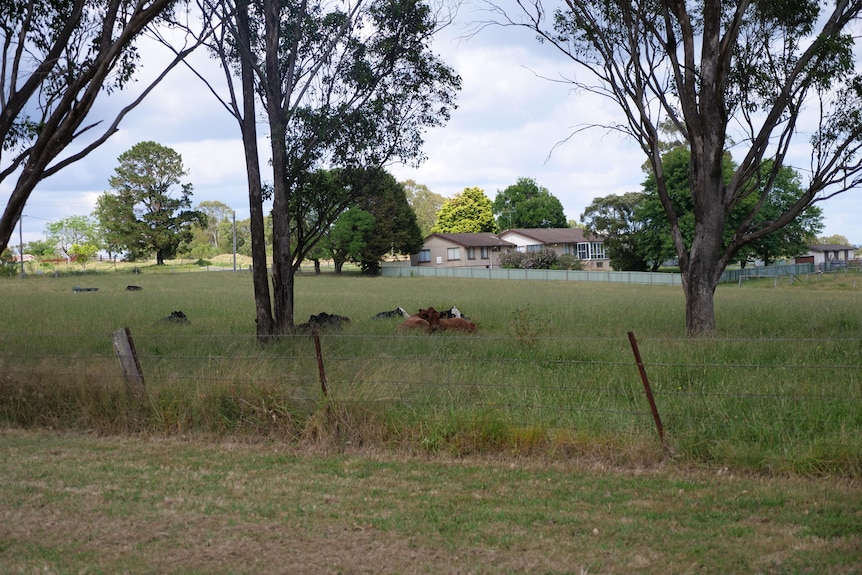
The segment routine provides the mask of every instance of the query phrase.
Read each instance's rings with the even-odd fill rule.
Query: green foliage
[[[193,237],[193,227],[207,225],[206,215],[199,211],[185,209],[191,207],[192,184],[182,184],[181,179],[187,173],[183,167],[181,156],[172,149],[153,142],[141,142],[119,156],[119,164],[109,182],[115,193],[103,193],[97,201],[96,214],[109,242],[117,250],[126,250],[134,257],[138,258],[150,252],[155,252],[158,265],[174,256],[182,242],[190,242]],[[173,187],[182,186],[178,197],[172,197]]]
[[[765,161],[748,183],[753,191],[739,202],[725,221],[724,245],[728,246],[747,217],[754,217],[748,228],[749,233],[755,232],[787,212],[802,193],[800,176],[790,167],[777,169],[773,182],[767,182],[774,166],[771,161]],[[760,259],[768,265],[781,258],[804,254],[809,240],[822,229],[822,210],[816,206],[809,206],[792,221],[780,229],[761,238],[753,240],[736,252],[737,258],[744,262],[752,258]],[[677,256],[672,240],[669,221],[659,198],[654,174],[649,174],[644,183],[644,196],[636,201],[633,215],[640,227],[637,234],[642,252],[648,261],[660,262]],[[685,146],[679,146],[662,155],[662,164],[669,195],[686,245],[690,246],[695,230],[695,214],[692,189],[689,179],[691,154]],[[729,182],[737,168],[729,154],[724,154],[724,182]],[[762,196],[766,198],[762,205],[757,205]]]
[[[659,254],[650,254],[645,245],[647,235],[644,222],[638,219],[638,211],[644,200],[644,195],[640,193],[631,192],[624,194],[595,198],[580,217],[590,232],[601,237],[612,268],[621,271],[655,271],[662,261]]]
[[[465,189],[453,198],[446,200],[437,215],[437,221],[431,229],[432,233],[465,233],[494,232],[497,228],[493,215],[492,203],[485,195],[483,189],[476,187],[470,187]]]
[[[569,227],[561,202],[545,188],[539,186],[532,178],[519,178],[516,183],[498,193],[493,203],[493,211],[497,216],[497,229],[524,228],[562,228]]]
[[[403,187],[384,169],[345,168],[331,171],[320,170],[311,177],[301,200],[306,206],[303,211],[306,215],[305,226],[297,226],[297,236],[308,239],[304,243],[309,246],[314,230],[320,229],[324,248],[329,251],[339,274],[344,261],[358,262],[365,274],[377,275],[381,258],[389,254],[407,254],[419,252],[423,238],[416,222],[415,214],[409,206]]]
[[[341,273],[343,264],[347,261],[360,262],[368,245],[368,240],[374,232],[377,221],[373,215],[358,207],[352,207],[342,214],[332,227],[327,236],[327,244],[335,266],[336,273]]]
[[[437,219],[437,214],[442,207],[445,201],[445,197],[430,191],[426,185],[418,184],[412,180],[408,180],[401,183],[405,191],[408,202],[416,215],[416,219],[422,234],[423,238],[431,234],[431,230]]]
[[[86,265],[98,251],[98,247],[91,244],[86,244],[82,245],[78,244],[73,244],[68,250],[68,255],[76,257],[76,262],[82,266],[80,267],[86,267]]]
[[[57,255],[64,254],[71,255],[70,250],[72,246],[76,244],[81,245],[86,244],[96,246],[97,250],[101,243],[101,231],[97,222],[87,216],[70,216],[45,225],[46,241],[57,249]]]

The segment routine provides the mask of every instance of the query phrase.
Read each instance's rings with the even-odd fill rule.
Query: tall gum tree
[[[461,79],[429,49],[435,32],[448,23],[447,12],[417,0],[288,0],[201,0],[200,6],[214,26],[211,49],[222,62],[229,94],[221,100],[237,120],[243,136],[248,171],[257,327],[259,339],[294,330],[294,278],[301,263],[341,212],[333,210],[331,221],[320,221],[307,236],[298,236],[296,224],[309,221],[298,211],[303,204],[302,190],[313,173],[320,168],[347,167],[379,168],[395,161],[414,164],[422,160],[423,133],[427,128],[442,125],[448,120]],[[256,133],[258,117],[264,121],[269,142],[273,231],[272,290],[268,284],[262,209],[264,194]]]
[[[854,59],[862,1],[703,0],[567,0],[564,5],[547,11],[540,0],[516,0],[518,8],[509,10],[489,2],[494,24],[529,28],[543,42],[575,62],[594,81],[570,80],[576,88],[596,93],[616,102],[625,120],[605,128],[624,132],[636,140],[648,157],[679,260],[686,299],[686,328],[688,335],[709,335],[716,331],[714,295],[721,274],[741,248],[787,225],[809,206],[860,185],[862,169],[862,77],[856,72]],[[694,217],[694,235],[687,246],[675,215],[662,167],[659,131],[668,123],[674,126],[690,149],[689,178]],[[805,147],[807,141],[811,165],[797,167],[808,176],[797,197],[781,212],[759,218],[792,148]],[[739,163],[728,183],[722,178],[722,158],[728,146]],[[728,235],[725,227],[732,213],[741,203],[751,206]]]
[[[93,118],[92,109],[98,97],[126,88],[133,80],[138,58],[134,43],[145,33],[172,24],[172,19],[182,13],[184,3],[176,0],[73,0],[61,2],[46,2],[42,0],[2,0],[0,4],[0,138],[0,184],[14,179],[8,201],[0,217],[0,253],[4,250],[31,194],[39,182],[81,159],[104,143],[117,130],[120,123],[185,56],[199,46],[199,42],[174,47],[176,57],[105,127],[98,126],[102,121]],[[70,153],[64,153],[74,142],[76,148]]]

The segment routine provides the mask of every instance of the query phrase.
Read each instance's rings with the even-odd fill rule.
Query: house
[[[499,267],[499,254],[505,250],[515,248],[514,244],[503,240],[490,232],[482,233],[434,233],[425,238],[422,250],[417,254],[411,256],[411,265],[428,267],[432,266],[445,267],[484,267],[495,268]]]
[[[605,253],[602,239],[592,235],[580,228],[532,228],[528,229],[510,229],[499,234],[500,239],[513,243],[518,251],[527,252],[538,251],[544,248],[552,249],[559,255],[570,254],[583,261],[585,270],[611,270],[609,260]]]
[[[803,256],[795,257],[795,263],[799,264],[806,263],[811,263],[815,264],[815,269],[820,270],[826,270],[837,267],[846,267],[849,261],[853,260],[855,256],[855,247],[836,244],[813,244],[808,246],[808,253]]]

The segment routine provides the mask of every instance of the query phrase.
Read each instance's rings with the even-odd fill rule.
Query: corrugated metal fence
[[[545,270],[537,270],[473,267],[435,267],[383,266],[382,275],[386,277],[449,277],[475,279],[542,280],[577,281],[650,285],[683,285],[680,273],[618,271]],[[722,276],[720,283],[738,282],[742,278],[791,276],[815,272],[813,264],[793,264],[789,265],[752,267],[738,270],[726,270]]]

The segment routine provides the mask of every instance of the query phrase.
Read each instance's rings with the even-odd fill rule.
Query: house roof
[[[808,246],[809,251],[816,252],[824,252],[843,251],[848,250],[853,251],[856,249],[852,246],[837,244],[813,244]]]
[[[530,228],[528,229],[511,229],[501,233],[501,237],[514,233],[535,240],[539,243],[547,245],[558,244],[570,244],[591,241],[599,241],[602,239],[591,234],[580,228]]]
[[[429,235],[425,240],[436,237],[467,247],[512,247],[515,245],[504,240],[489,232],[482,232],[480,233],[436,233]]]

